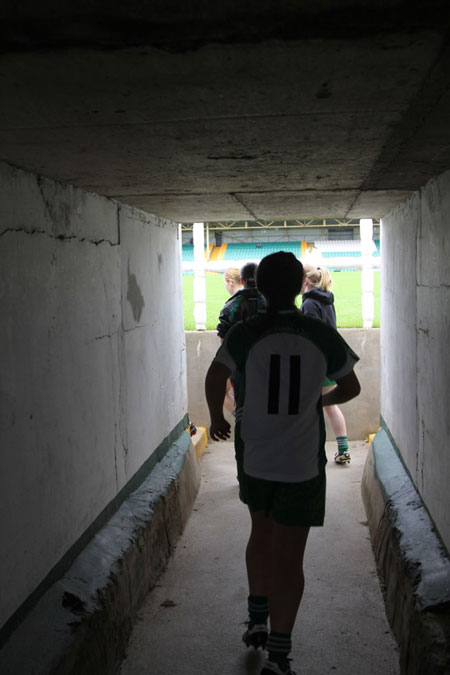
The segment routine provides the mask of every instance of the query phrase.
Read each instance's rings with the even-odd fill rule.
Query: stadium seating
[[[298,257],[300,257],[301,247],[300,242],[261,242],[256,243],[228,243],[223,260],[259,260],[268,255],[275,252],[281,251],[291,252]]]
[[[186,262],[190,262],[194,260],[194,249],[193,245],[182,244],[182,260]]]
[[[182,247],[182,260],[185,262],[190,262],[194,261],[194,246],[190,244],[183,244]],[[210,252],[213,248],[213,246],[211,243],[210,246]],[[206,252],[206,245],[205,247],[205,254]]]
[[[313,243],[314,245],[323,258],[345,258],[360,257],[361,253],[360,248],[361,244],[359,240],[318,240]],[[373,242],[373,248],[372,255],[379,255],[379,240]]]
[[[349,257],[357,257],[361,256],[361,252],[359,251],[322,251],[322,254],[323,258],[344,257],[348,258]]]
[[[303,259],[304,255],[301,242],[253,242],[227,243],[215,248],[211,243],[209,260],[239,261],[240,262],[250,260],[257,261],[272,253],[280,251],[292,252],[298,259]],[[333,259],[349,259],[361,257],[360,240],[316,240],[313,247],[323,259],[330,259],[331,268]],[[182,244],[182,262],[193,262],[194,258],[193,245]],[[380,242],[377,238],[373,243],[373,250],[372,254],[375,258],[380,256]]]

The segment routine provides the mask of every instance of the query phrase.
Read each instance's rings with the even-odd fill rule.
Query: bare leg
[[[268,597],[269,593],[272,565],[272,521],[270,517],[265,516],[264,511],[250,511],[250,515],[252,520],[252,528],[246,551],[246,561],[249,589],[251,595]]]
[[[331,406],[324,406],[323,410],[327,415],[332,427],[334,433],[336,437],[343,436],[347,436],[347,432],[345,418],[343,414],[338,405],[333,405]],[[332,386],[327,386],[322,388],[322,393],[325,393],[335,388],[333,384]]]
[[[304,587],[303,560],[306,543],[310,527],[292,527],[273,523],[273,566],[272,581],[269,594],[269,606],[271,630],[279,633],[290,634],[293,628],[303,593]]]

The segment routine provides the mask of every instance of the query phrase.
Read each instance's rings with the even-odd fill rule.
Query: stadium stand
[[[343,258],[360,257],[361,253],[360,248],[361,244],[359,240],[319,240],[314,242],[314,245],[323,258]],[[373,241],[373,248],[372,255],[379,255],[379,239],[377,242]]]
[[[300,242],[261,242],[256,243],[228,243],[223,260],[259,260],[269,254],[283,250],[287,252],[291,252],[299,258],[301,253],[301,247]]]
[[[352,257],[360,254],[360,240],[317,240],[313,243],[318,252],[324,257]]]
[[[182,244],[182,262],[194,262],[194,246],[190,244]],[[214,248],[213,244],[209,244],[209,254],[210,256]],[[205,245],[205,258],[206,256],[206,250],[207,250]]]
[[[326,265],[332,270],[343,268],[352,269],[351,260],[358,267],[356,259],[361,257],[360,240],[317,240],[312,244],[305,241],[293,242],[294,241],[224,243],[220,246],[214,246],[210,243],[208,262],[223,265],[229,262],[238,264],[248,261],[258,261],[267,255],[280,251],[292,252],[295,256],[303,261]],[[187,266],[194,261],[193,245],[183,244],[182,249],[182,260]],[[372,256],[378,258],[380,254],[380,240],[373,240],[373,247]]]
[[[228,245],[227,243],[222,243],[220,246],[214,247],[209,259],[212,260],[222,260],[226,258],[226,252]]]
[[[348,251],[344,252],[340,251],[333,252],[329,251],[322,251],[322,255],[324,258],[343,257],[357,257],[361,256],[361,252],[359,251]]]
[[[189,262],[194,261],[194,249],[193,245],[183,244],[182,247],[182,260],[186,262]]]

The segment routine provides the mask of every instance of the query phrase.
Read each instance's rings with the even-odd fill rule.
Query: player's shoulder
[[[308,314],[303,314],[303,318],[302,323],[303,328],[308,330],[315,334],[324,335],[324,336],[329,335],[335,334],[337,331],[327,322],[322,318],[320,316]]]

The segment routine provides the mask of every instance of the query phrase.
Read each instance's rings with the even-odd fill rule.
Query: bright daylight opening
[[[279,251],[292,252],[302,263],[328,269],[332,277],[338,328],[368,328],[380,326],[380,219],[318,219],[278,221],[213,222],[181,224],[184,307],[185,330],[215,330],[219,313],[228,295],[224,283],[223,273],[230,268],[240,269],[245,263],[253,262],[257,263],[268,254]],[[299,295],[298,304],[302,301]]]

